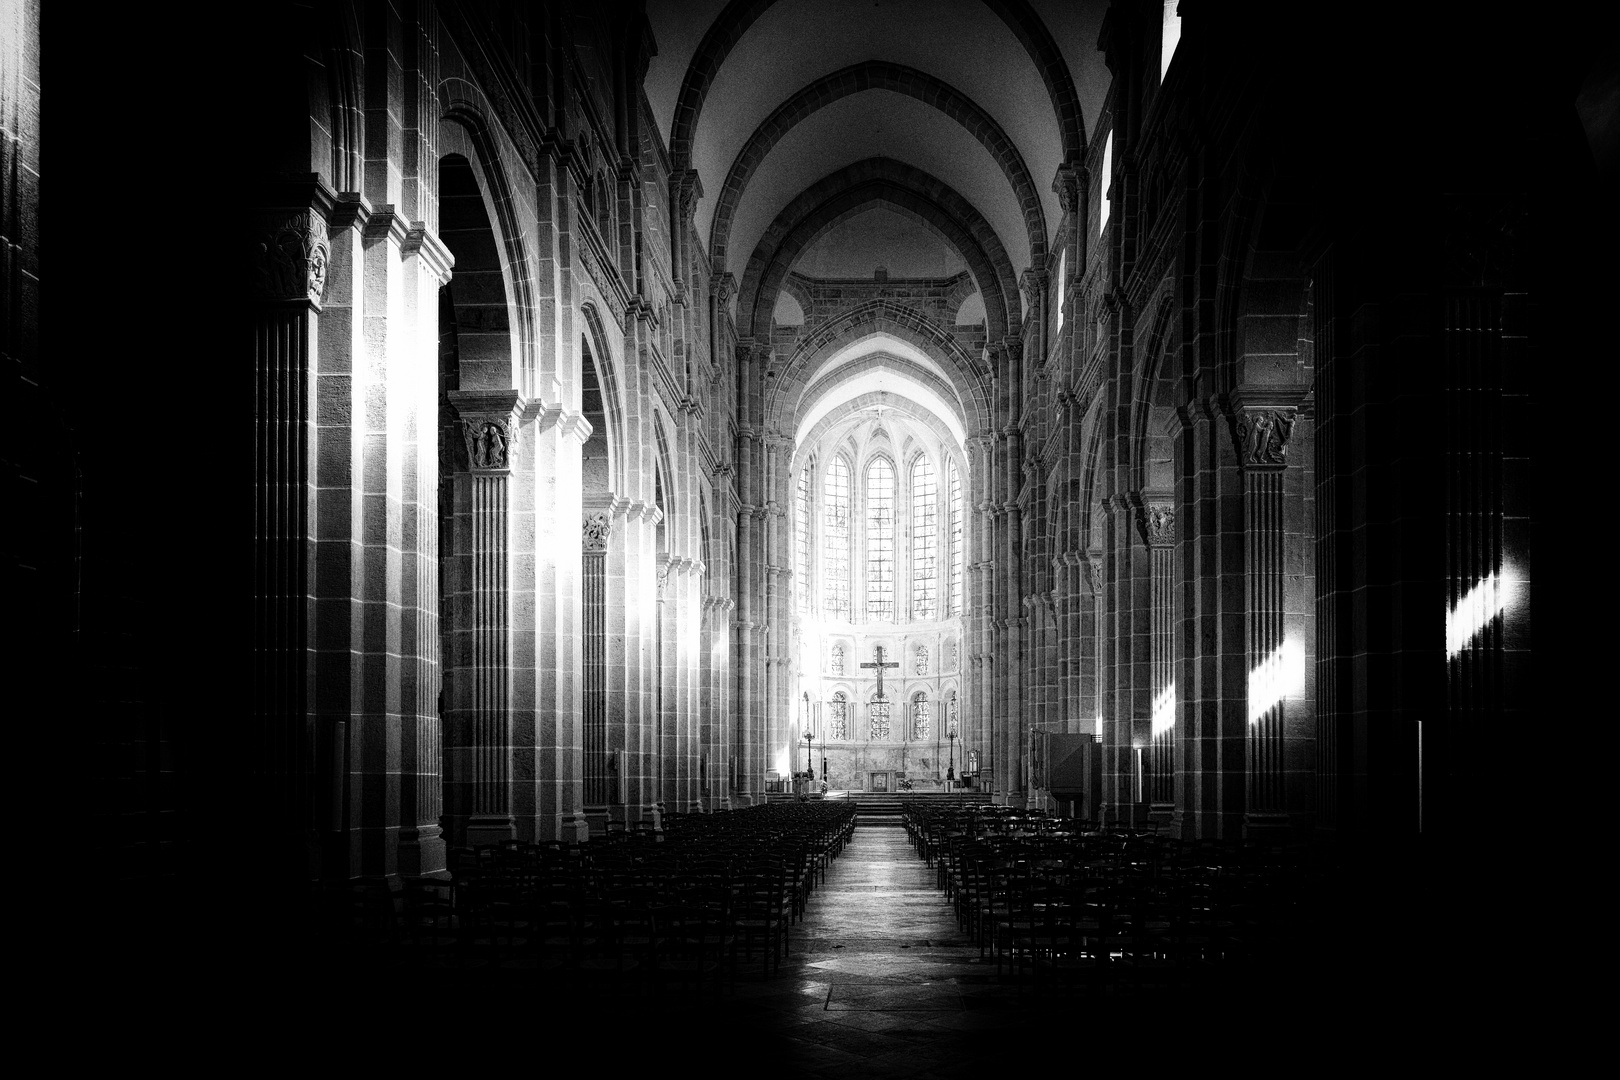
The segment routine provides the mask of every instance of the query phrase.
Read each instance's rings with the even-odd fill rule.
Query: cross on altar
[[[896,668],[900,666],[898,662],[884,662],[885,651],[883,646],[877,644],[874,648],[876,662],[859,664],[862,669],[876,669],[877,675],[877,682],[876,699],[884,699],[883,684],[883,670],[887,668]]]

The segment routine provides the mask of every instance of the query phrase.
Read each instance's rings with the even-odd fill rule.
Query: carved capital
[[[703,190],[697,171],[690,169],[673,172],[670,176],[669,181],[672,202],[677,208],[680,221],[690,222],[695,212],[696,205],[703,195]]]
[[[1062,211],[1071,215],[1075,212],[1079,204],[1080,178],[1076,169],[1066,163],[1059,166],[1052,182],[1052,189],[1058,197]]]
[[[1176,538],[1175,528],[1176,512],[1172,506],[1145,504],[1138,509],[1138,521],[1144,540],[1149,547],[1168,547],[1174,545]]]
[[[1087,551],[1086,556],[1086,565],[1088,585],[1093,595],[1100,595],[1105,585],[1105,577],[1104,557],[1102,552]]]
[[[462,432],[467,444],[469,465],[475,471],[502,470],[509,469],[515,455],[517,440],[517,427],[505,418],[489,417],[462,420]]]
[[[503,471],[511,468],[516,456],[520,418],[526,405],[516,392],[451,391],[449,396],[460,418],[462,433],[466,443],[469,467],[475,471]]]
[[[1285,466],[1287,446],[1297,415],[1296,409],[1241,408],[1234,417],[1234,436],[1241,464],[1246,467],[1259,466]]]
[[[612,516],[606,512],[599,511],[587,515],[584,520],[582,534],[583,550],[587,552],[602,552],[606,550],[612,529]]]
[[[261,299],[282,301],[303,300],[319,306],[323,296],[330,251],[327,223],[321,214],[311,208],[273,214],[262,223],[254,253],[254,288]]]
[[[716,267],[717,273],[712,280],[712,286],[715,291],[719,307],[723,311],[728,308],[732,299],[736,292],[737,282],[733,274],[724,271],[723,267]]]

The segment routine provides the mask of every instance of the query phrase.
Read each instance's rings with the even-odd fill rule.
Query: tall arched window
[[[846,694],[838,691],[830,703],[828,726],[826,738],[832,741],[843,741],[848,739],[848,700]]]
[[[811,513],[814,463],[807,463],[801,472],[797,488],[795,506],[795,530],[796,534],[795,561],[795,594],[798,611],[808,614],[811,610],[811,599],[813,592],[810,587],[811,547],[812,520]]]
[[[867,618],[893,621],[895,617],[894,586],[894,499],[895,479],[893,467],[885,457],[875,457],[867,466],[865,491],[867,503],[866,535],[867,587]]]
[[[911,472],[912,530],[912,619],[933,619],[938,617],[937,554],[937,487],[933,465],[925,455],[919,455],[913,464]]]
[[[912,739],[918,741],[925,741],[931,738],[931,712],[929,702],[924,692],[919,692],[912,697]]]
[[[958,700],[956,691],[952,690],[947,704],[946,729],[947,738],[959,737],[958,722]]]
[[[847,619],[851,618],[850,579],[850,547],[851,475],[848,461],[841,456],[834,459],[828,469],[824,487],[824,538],[823,569],[824,611],[828,617]]]
[[[891,738],[890,715],[890,705],[889,701],[875,700],[869,704],[870,740],[887,741]]]
[[[959,475],[955,463],[952,459],[948,464],[949,508],[949,535],[950,555],[948,614],[953,616],[961,614],[963,605],[963,564],[964,560],[963,525],[963,502]]]

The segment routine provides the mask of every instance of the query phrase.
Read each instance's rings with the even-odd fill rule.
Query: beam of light
[[[1300,695],[1304,689],[1304,653],[1302,644],[1296,640],[1287,639],[1248,674],[1249,723],[1256,723],[1275,705],[1286,697]]]
[[[1493,573],[1479,582],[1448,611],[1446,627],[1448,659],[1457,655],[1468,646],[1476,634],[1483,630],[1503,611],[1511,596],[1513,582],[1499,573]]]
[[[793,771],[789,747],[781,747],[775,755],[775,771],[781,776],[785,777],[790,775]]]
[[[1163,732],[1174,728],[1177,701],[1175,684],[1172,682],[1153,700],[1152,710],[1151,731],[1155,738]]]

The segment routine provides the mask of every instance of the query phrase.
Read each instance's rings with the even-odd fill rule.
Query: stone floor
[[[782,1064],[794,1075],[980,1076],[1006,1040],[1019,1038],[1019,1029],[1043,1025],[1050,1017],[1027,1012],[1016,987],[998,980],[993,961],[980,959],[978,946],[959,929],[950,904],[935,886],[935,871],[916,857],[902,828],[862,827],[812,895],[803,920],[792,929],[792,953],[774,979],[739,984],[731,1010],[732,1022],[758,1026],[766,1049],[783,1055]]]
[[[685,1009],[687,1030],[739,1038],[771,1076],[979,1077],[1008,1065],[1008,1051],[1017,1046],[1026,1066],[1040,1059],[1059,1065],[1121,1020],[1142,1019],[1176,1006],[1170,999],[1101,997],[1071,994],[1058,998],[1034,998],[1027,986],[997,974],[995,962],[958,928],[952,905],[935,885],[935,871],[915,854],[902,828],[862,826],[810,899],[803,920],[791,928],[791,953],[772,977],[761,977],[757,964],[722,1001]]]

